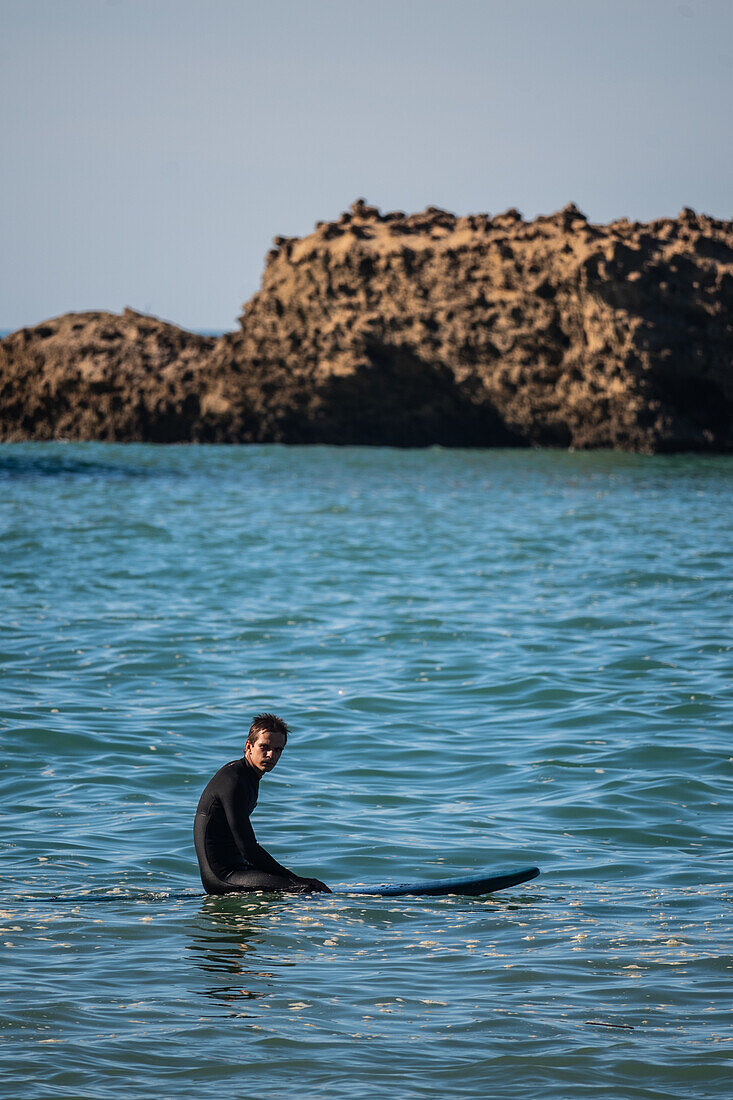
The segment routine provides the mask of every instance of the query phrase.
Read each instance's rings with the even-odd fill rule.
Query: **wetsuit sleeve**
[[[243,810],[240,801],[235,798],[235,788],[231,788],[219,795],[232,836],[243,859],[254,868],[275,875],[293,878],[299,877],[276,861],[257,841],[249,817]]]

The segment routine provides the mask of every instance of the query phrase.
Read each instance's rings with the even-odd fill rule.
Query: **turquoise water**
[[[2,544],[2,822],[0,1083],[15,1100],[228,1097],[491,1097],[625,1100],[731,1096],[731,900],[731,459],[546,452],[26,444],[0,447],[0,529]],[[260,840],[284,863],[334,884],[443,877],[534,862],[544,873],[528,885],[486,898],[202,897],[190,833],[198,794],[217,766],[240,755],[250,717],[261,708],[282,713],[295,731],[277,771],[264,780],[253,820]]]

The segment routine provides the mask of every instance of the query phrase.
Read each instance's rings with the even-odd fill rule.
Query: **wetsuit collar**
[[[251,765],[245,756],[242,757],[242,762],[249,775],[258,783],[262,777],[261,773]]]

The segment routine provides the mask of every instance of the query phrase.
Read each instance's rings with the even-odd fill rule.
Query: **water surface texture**
[[[657,1100],[731,1096],[731,883],[731,459],[544,452],[25,444],[0,446],[2,830],[0,1084],[13,1100],[296,1096],[369,1100],[375,1096]],[[294,731],[278,770],[264,780],[253,821],[260,840],[286,865],[334,884],[433,878],[537,862],[544,873],[528,885],[486,898],[202,897],[190,832],[198,794],[219,765],[240,755],[250,717],[264,708],[288,719]]]

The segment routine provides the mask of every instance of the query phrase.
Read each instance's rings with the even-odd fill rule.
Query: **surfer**
[[[199,800],[194,823],[194,841],[203,887],[208,894],[226,894],[248,891],[331,892],[328,886],[318,879],[301,877],[279,863],[257,842],[249,817],[257,803],[260,778],[275,767],[286,745],[288,728],[284,721],[273,714],[263,713],[253,719],[246,742],[243,757],[223,766],[208,783]]]

